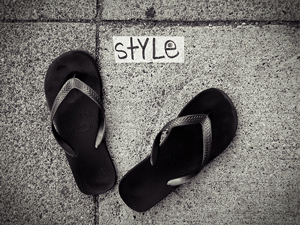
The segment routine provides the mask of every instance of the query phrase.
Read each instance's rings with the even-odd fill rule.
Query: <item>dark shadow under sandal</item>
[[[236,133],[237,125],[237,115],[235,107],[229,97],[223,91],[213,88],[204,91],[200,93],[189,102],[182,110],[177,118],[167,123],[161,130],[156,137],[153,145],[151,155],[145,159],[126,174],[122,179],[119,186],[120,196],[127,205],[134,210],[139,212],[147,210],[156,204],[180,185],[187,182],[199,173],[201,169],[227,148]],[[161,141],[163,133],[167,136]]]
[[[45,92],[48,105],[51,111],[51,123],[53,135],[57,141],[65,151],[70,166],[76,182],[81,192],[91,195],[95,195],[105,192],[115,184],[116,179],[115,170],[104,140],[105,124],[104,112],[101,100],[101,96],[102,90],[100,77],[96,63],[91,55],[83,51],[71,51],[61,55],[50,65],[46,75],[45,84]]]

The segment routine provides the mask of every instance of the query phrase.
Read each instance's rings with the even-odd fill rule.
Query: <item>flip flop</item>
[[[106,192],[114,185],[116,180],[115,169],[107,149],[104,138],[105,126],[104,110],[101,100],[102,87],[97,65],[92,56],[88,53],[83,51],[75,50],[63,54],[53,61],[47,72],[45,80],[45,93],[48,105],[51,112],[51,124],[54,137],[64,150],[76,182],[81,192],[90,195],[94,195]]]
[[[119,186],[119,193],[124,202],[131,208],[136,211],[141,212],[149,209],[173,191],[176,187],[189,181],[201,171],[201,169],[226,149],[234,137],[237,127],[237,115],[235,107],[229,97],[223,91],[213,88],[204,91],[195,96],[183,109],[177,118],[167,123],[160,131],[157,135],[154,141],[151,154],[126,174],[122,179]],[[161,141],[163,132],[167,132],[166,137]]]

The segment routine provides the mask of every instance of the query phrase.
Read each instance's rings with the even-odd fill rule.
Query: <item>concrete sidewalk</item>
[[[198,1],[128,1],[88,0],[65,1],[59,0],[45,1],[31,0],[27,1],[0,1],[0,8],[0,121],[1,125],[0,154],[0,224],[185,224],[300,224],[300,126],[299,122],[300,112],[300,1],[232,1],[218,0]],[[230,96],[238,111],[239,124],[236,136],[225,152],[204,168],[198,176],[187,184],[183,185],[151,209],[143,213],[136,212],[127,207],[120,197],[118,191],[119,181],[130,169],[150,154],[152,143],[156,134],[165,123],[177,116],[182,107],[196,94],[210,87],[220,88]],[[106,193],[98,196],[88,196],[81,193],[77,187],[62,149],[56,142],[50,130],[50,116],[43,89],[45,74],[50,63],[62,53],[74,49],[88,50],[98,61],[104,88],[104,104],[107,121],[107,145],[117,171],[117,185]],[[114,56],[113,36],[185,36],[185,63],[116,63]]]

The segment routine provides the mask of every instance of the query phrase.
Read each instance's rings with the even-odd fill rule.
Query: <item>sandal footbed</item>
[[[97,105],[88,97],[79,91],[74,89],[68,94],[59,107],[54,118],[54,122],[56,129],[60,135],[72,148],[76,152],[76,157],[72,157],[66,154],[70,166],[76,182],[79,188],[83,193],[93,195],[105,192],[113,186],[116,180],[115,171],[112,161],[108,152],[104,140],[96,150],[95,148],[95,141],[98,131],[101,112]],[[97,66],[92,56],[83,51],[70,51],[60,56],[50,65],[46,75],[45,84],[45,89],[46,97],[50,110],[58,93],[67,80],[73,77],[76,72],[76,77],[88,85],[101,97],[101,82]]]
[[[202,131],[201,124],[178,127],[172,129],[165,140],[161,144],[158,159],[154,167],[150,163],[150,158],[148,157],[128,172],[122,179],[119,186],[119,191],[120,195],[126,204],[135,211],[144,211],[152,207],[175,189],[177,187],[168,186],[167,183],[169,180],[183,176],[199,170],[201,164],[203,147],[202,138]],[[235,134],[237,127],[237,114],[234,105],[226,94],[222,91],[218,89],[213,88],[204,91],[200,93],[187,104],[180,113],[178,117],[187,115],[200,114],[209,114],[211,120],[212,130],[212,143],[211,154],[209,162],[225,150],[232,140]]]

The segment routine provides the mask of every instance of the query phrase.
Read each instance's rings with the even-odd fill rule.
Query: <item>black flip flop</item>
[[[45,80],[45,92],[48,105],[51,111],[51,121],[52,131],[57,141],[65,151],[70,166],[76,182],[81,192],[86,194],[93,195],[104,193],[114,185],[116,180],[115,170],[104,140],[105,124],[104,111],[101,100],[102,86],[96,62],[90,54],[83,51],[75,50],[63,54],[52,62],[47,72]]]
[[[237,128],[237,115],[235,107],[229,97],[223,91],[213,88],[204,91],[200,93],[189,102],[180,113],[178,117],[165,125],[155,138],[152,150],[151,155],[145,159],[126,174],[122,179],[119,186],[119,193],[124,202],[132,209],[139,212],[147,210],[156,204],[180,185],[187,182],[199,173],[201,169],[227,148],[234,136]],[[167,135],[161,143],[161,135],[166,131]]]

